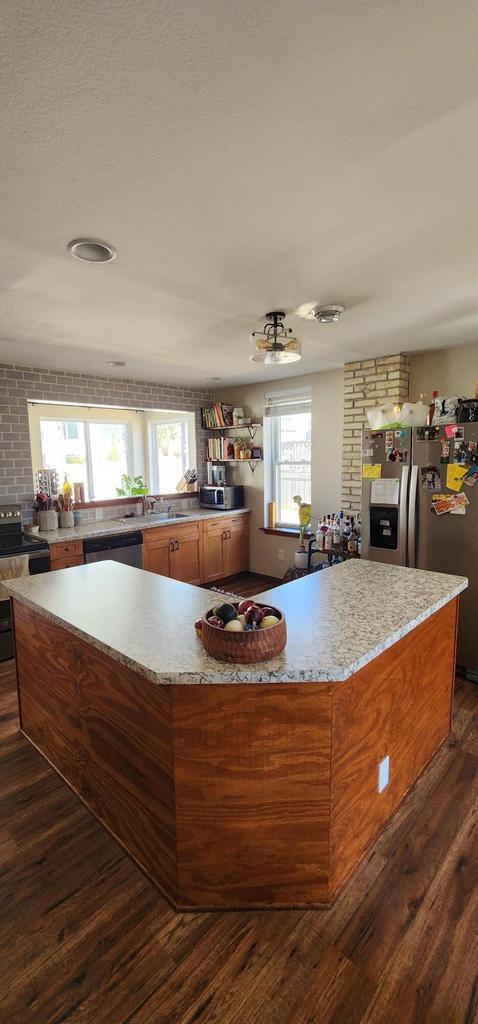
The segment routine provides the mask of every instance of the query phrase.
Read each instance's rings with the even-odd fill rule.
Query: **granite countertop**
[[[27,524],[24,528],[25,533],[49,543],[49,545],[73,541],[82,541],[89,538],[116,535],[145,530],[155,527],[168,526],[202,520],[248,513],[250,509],[242,508],[227,511],[201,508],[197,507],[177,517],[163,518],[155,515],[134,517],[122,520],[118,517],[88,522],[80,526],[49,531],[41,531],[32,534]]]
[[[351,560],[256,596],[263,603],[276,605],[286,614],[288,641],[284,652],[272,661],[242,666],[224,664],[207,655],[192,625],[217,601],[217,596],[206,590],[119,563],[104,561],[4,583],[11,596],[157,684],[263,683],[341,681],[360,669],[468,587],[467,578],[359,560]]]

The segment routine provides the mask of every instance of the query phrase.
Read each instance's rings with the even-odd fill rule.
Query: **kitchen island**
[[[272,661],[246,666],[226,665],[207,656],[192,625],[215,601],[211,592],[118,563],[102,562],[8,583],[13,605],[21,730],[177,909],[318,906],[330,903],[449,732],[452,710],[458,594],[468,586],[465,578],[359,561],[350,561],[256,597],[281,608],[287,619],[288,643],[283,653]]]

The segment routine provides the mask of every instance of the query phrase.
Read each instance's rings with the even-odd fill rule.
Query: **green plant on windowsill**
[[[293,501],[297,504],[299,511],[299,552],[305,552],[305,536],[311,521],[312,516],[311,509],[311,505],[302,501],[302,497],[299,495],[293,496]]]
[[[124,473],[121,478],[121,482],[122,486],[116,489],[118,497],[139,496],[143,496],[147,494],[147,488],[142,476],[138,476],[132,477]]]

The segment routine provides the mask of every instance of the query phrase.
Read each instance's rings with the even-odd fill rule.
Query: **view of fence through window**
[[[302,413],[282,415],[277,418],[276,456],[275,467],[276,480],[275,495],[278,522],[290,524],[298,523],[298,507],[293,501],[294,495],[300,495],[305,502],[311,502],[311,413]]]

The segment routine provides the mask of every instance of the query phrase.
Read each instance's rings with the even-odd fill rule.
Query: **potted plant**
[[[139,497],[147,495],[147,488],[142,476],[138,476],[132,477],[124,473],[121,478],[122,487],[116,489],[118,497],[137,496]]]
[[[308,553],[306,549],[305,540],[306,533],[311,521],[312,514],[310,503],[303,502],[300,495],[293,496],[293,501],[297,504],[299,512],[299,548],[295,551],[295,566],[300,569],[307,569],[308,565]]]

